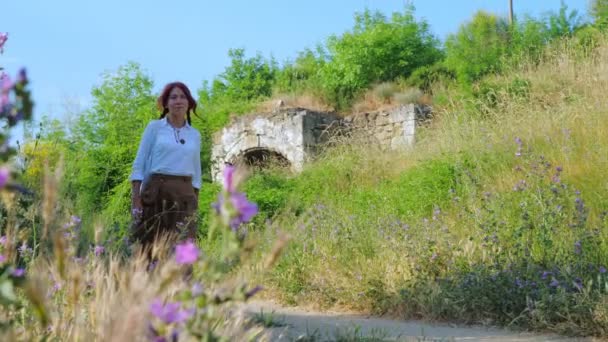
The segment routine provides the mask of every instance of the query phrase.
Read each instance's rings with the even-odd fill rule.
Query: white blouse
[[[192,176],[192,184],[194,188],[200,189],[201,185],[201,168],[200,157],[201,139],[200,132],[186,123],[183,127],[176,129],[169,123],[166,117],[159,120],[155,120],[149,123],[145,129],[133,165],[133,169],[130,178],[131,181],[137,180],[144,181],[153,173],[183,176]]]

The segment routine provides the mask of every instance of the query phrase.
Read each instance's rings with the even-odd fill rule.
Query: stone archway
[[[247,115],[236,118],[219,132],[214,133],[211,160],[211,173],[214,181],[220,181],[224,164],[241,162],[262,167],[272,160],[288,165],[293,172],[301,171],[305,163],[317,154],[323,145],[328,143],[330,136],[339,132],[349,132],[368,136],[370,140],[384,148],[393,150],[410,147],[414,142],[416,116],[427,113],[417,105],[411,104],[377,112],[357,114],[341,118],[334,113],[318,112],[300,108],[286,108],[270,113],[263,113]]]
[[[291,168],[291,163],[288,158],[279,152],[269,148],[263,147],[255,147],[244,151],[239,155],[234,157],[231,163],[235,165],[243,164],[255,169],[262,169],[272,167]]]

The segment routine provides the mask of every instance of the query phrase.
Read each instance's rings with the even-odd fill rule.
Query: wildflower
[[[53,288],[51,290],[51,295],[60,290],[61,290],[62,287],[60,282],[57,281],[53,283]]]
[[[552,272],[547,271],[543,271],[542,276],[541,274],[541,279],[545,280],[550,275],[552,275]]]
[[[192,264],[198,259],[200,251],[192,241],[188,241],[182,244],[178,244],[176,247],[175,256],[177,264]]]
[[[583,287],[583,283],[581,279],[580,278],[576,278],[573,283],[574,286],[577,290],[582,291]]]
[[[194,313],[194,309],[186,310],[182,310],[180,302],[168,303],[164,305],[160,299],[155,299],[150,306],[150,311],[152,314],[163,322],[168,324],[173,323],[182,323],[188,320]]]
[[[10,174],[9,168],[3,167],[1,168],[0,169],[0,188],[4,187],[8,181]]]
[[[552,278],[552,280],[549,285],[550,285],[550,286],[555,288],[559,286],[559,281],[558,281],[554,278]]]
[[[6,257],[4,255],[0,254],[0,264],[5,262],[6,261]]]
[[[2,245],[6,245],[7,239],[7,237],[5,236],[0,236],[0,244]]]
[[[603,266],[600,266],[599,271],[602,275],[603,274],[606,273],[607,269]]]
[[[71,222],[73,225],[77,225],[81,223],[81,218],[77,216],[73,215],[71,217]]]
[[[204,291],[204,287],[203,286],[200,282],[197,282],[192,285],[191,292],[192,296],[196,297],[201,295]]]
[[[99,256],[103,254],[105,251],[105,247],[100,245],[96,245],[94,248],[94,252],[95,256]]]
[[[582,245],[580,240],[579,240],[574,243],[575,250],[575,254],[581,254],[582,250]]]
[[[15,268],[11,273],[12,275],[16,277],[20,277],[24,276],[25,272],[25,269],[21,268]]]
[[[234,166],[228,165],[224,168],[223,175],[224,180],[223,184],[223,187],[225,191],[230,193],[235,191],[235,187],[234,176],[236,169]]]
[[[159,261],[155,260],[153,261],[148,265],[147,270],[148,271],[150,272],[154,270],[156,267],[158,263],[158,262]]]
[[[584,201],[579,197],[578,196],[575,200],[575,204],[576,210],[580,213],[584,212],[585,207],[584,206]]]
[[[233,166],[228,165],[224,170],[224,192],[218,196],[218,201],[212,204],[212,206],[216,211],[223,218],[224,224],[228,225],[236,232],[240,224],[250,221],[253,216],[258,213],[258,208],[256,204],[248,201],[245,194],[235,191],[236,184],[234,179],[235,171]]]
[[[19,254],[22,256],[26,256],[34,251],[33,250],[33,249],[29,247],[28,246],[26,242],[24,241],[20,247],[18,249]]]
[[[17,78],[17,82],[22,84],[27,82],[28,81],[27,76],[27,72],[25,68],[21,68],[18,73]]]
[[[0,53],[3,53],[3,47],[5,43],[8,39],[8,33],[6,32],[0,32]]]

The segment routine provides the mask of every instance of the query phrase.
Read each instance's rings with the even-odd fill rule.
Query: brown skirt
[[[143,204],[143,212],[139,222],[134,222],[133,238],[141,243],[143,248],[147,248],[160,238],[169,237],[175,238],[179,241],[196,238],[196,217],[198,206],[198,199],[194,191],[191,177],[153,174],[141,192],[141,196]]]

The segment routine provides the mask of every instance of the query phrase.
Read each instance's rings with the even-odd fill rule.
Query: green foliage
[[[257,218],[262,219],[271,218],[287,205],[286,204],[293,187],[293,181],[286,177],[285,173],[278,170],[270,170],[256,173],[249,178],[245,184],[244,189],[246,193],[248,193],[251,200],[258,205],[260,212]]]
[[[591,0],[590,13],[594,21],[594,25],[601,29],[601,30],[605,30],[608,26],[608,0]]]
[[[582,20],[576,11],[568,11],[567,6],[563,3],[558,13],[550,12],[541,19],[526,17],[521,20],[516,20],[511,28],[506,19],[492,14],[481,11],[474,15],[471,21],[462,25],[457,33],[449,36],[446,42],[446,56],[445,65],[456,72],[458,79],[465,84],[473,82],[488,74],[502,71],[504,66],[510,64],[517,65],[523,61],[538,62],[544,47],[550,42],[558,38],[570,36],[583,26]]]
[[[142,132],[149,121],[156,118],[155,99],[152,95],[152,82],[134,62],[118,69],[117,73],[108,73],[104,75],[104,80],[100,86],[93,89],[93,106],[82,115],[71,129],[70,141],[67,145],[68,149],[66,169],[66,177],[69,181],[65,183],[65,193],[70,195],[77,205],[77,210],[83,214],[95,212],[108,207],[107,217],[115,218],[116,214],[124,221],[129,212],[124,212],[127,196],[125,181],[128,177]],[[113,196],[121,196],[124,198],[110,198]]]
[[[515,102],[526,102],[529,98],[531,84],[529,80],[518,78],[514,78],[514,79],[507,81],[487,79],[481,81],[473,88],[473,95],[477,101],[476,102],[477,108],[479,112],[488,115],[499,106]]]
[[[277,66],[274,60],[267,61],[259,54],[251,58],[245,58],[245,53],[244,49],[230,49],[228,54],[231,59],[231,63],[221,75],[214,80],[211,91],[214,96],[222,98],[223,97],[231,101],[250,101],[263,97],[270,96]]]
[[[443,62],[439,62],[432,65],[419,67],[413,72],[407,80],[407,84],[418,88],[425,93],[432,93],[432,88],[435,83],[442,81],[446,81],[448,82],[454,80],[456,76],[453,71],[452,71],[445,66]]]
[[[394,13],[389,21],[381,12],[372,13],[368,10],[355,16],[355,26],[351,32],[347,32],[340,36],[331,36],[327,42],[327,49],[330,56],[329,61],[322,66],[320,73],[323,93],[329,103],[333,104],[338,108],[347,108],[356,95],[374,83],[394,80],[399,77],[408,77],[416,68],[427,65],[431,65],[442,57],[438,41],[429,31],[428,24],[424,21],[416,21],[413,14],[413,9],[409,8],[403,13]]]
[[[487,73],[499,71],[501,64],[501,59],[508,50],[510,35],[508,23],[505,19],[492,14],[481,11],[474,15],[471,21],[461,26],[458,33],[449,36],[446,42],[446,66],[454,70],[461,81],[466,83],[476,80]]]
[[[564,2],[562,2],[558,13],[553,13],[549,14],[546,20],[548,28],[548,33],[550,37],[560,37],[571,36],[578,28],[582,26],[582,20],[577,11],[573,10],[569,12],[567,7]]]
[[[388,201],[394,203],[398,216],[405,217],[413,217],[431,214],[434,207],[443,207],[450,199],[450,193],[455,192],[457,180],[457,175],[455,167],[448,161],[440,160],[432,160],[423,163],[401,174],[398,179],[393,182],[388,182],[379,186],[378,193],[389,196]]]
[[[276,81],[274,87],[275,91],[279,93],[294,92],[314,92],[321,89],[321,85],[320,71],[327,62],[328,58],[327,53],[322,45],[318,45],[316,50],[306,49],[299,53],[294,62],[286,62],[277,72]]]

